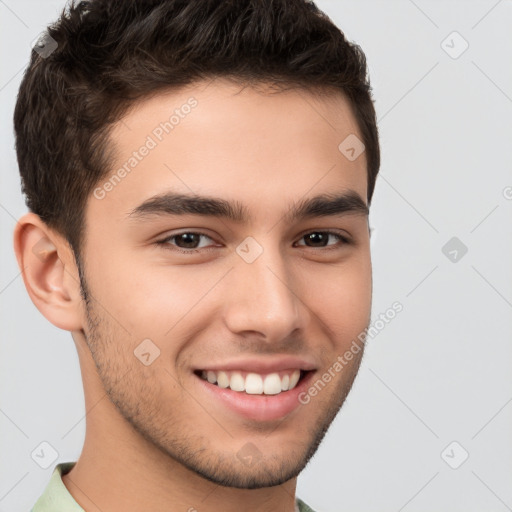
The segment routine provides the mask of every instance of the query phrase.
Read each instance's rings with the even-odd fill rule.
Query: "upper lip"
[[[292,369],[299,369],[308,371],[317,369],[311,361],[305,359],[292,356],[284,356],[279,358],[275,357],[271,359],[258,359],[254,357],[242,359],[234,359],[216,364],[209,364],[203,367],[197,368],[197,370],[216,371],[224,370],[233,371],[238,370],[264,374]]]

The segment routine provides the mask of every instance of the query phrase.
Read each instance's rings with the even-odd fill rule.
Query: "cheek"
[[[153,337],[160,339],[178,322],[186,323],[187,315],[198,306],[204,307],[203,298],[225,272],[222,268],[215,271],[205,266],[202,270],[197,266],[174,266],[156,262],[149,263],[137,258],[111,258],[108,263],[101,265],[96,264],[93,285],[94,295],[104,308],[135,338]]]
[[[324,272],[313,275],[307,280],[308,298],[308,303],[319,317],[337,336],[340,343],[346,344],[359,335],[367,326],[370,320],[372,293],[372,283],[371,266],[369,258],[362,257],[353,260],[349,263],[328,269]]]

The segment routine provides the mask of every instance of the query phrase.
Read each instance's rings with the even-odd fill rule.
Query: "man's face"
[[[349,391],[360,364],[362,349],[340,369],[335,364],[369,324],[372,288],[368,222],[364,209],[323,208],[292,219],[293,207],[317,196],[357,195],[366,203],[367,180],[365,155],[349,160],[337,147],[352,133],[361,138],[347,101],[340,95],[323,100],[303,90],[271,95],[221,81],[196,84],[181,91],[161,94],[141,103],[116,126],[111,138],[118,151],[110,185],[103,179],[88,200],[82,262],[89,303],[84,331],[100,380],[119,416],[104,419],[105,429],[113,428],[122,418],[157,449],[207,479],[229,487],[254,488],[277,485],[297,476],[311,458]],[[170,193],[213,198],[236,204],[233,212],[248,216],[242,220],[186,208],[175,212],[176,202],[150,199]],[[292,390],[277,391],[290,385],[295,370],[308,370]],[[330,368],[330,376],[313,396],[308,391]],[[235,388],[247,386],[247,392],[225,388],[227,381]],[[124,173],[116,171],[129,161]],[[214,202],[205,204],[213,211]]]

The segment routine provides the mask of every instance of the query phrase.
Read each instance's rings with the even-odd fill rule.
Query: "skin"
[[[320,377],[370,323],[372,285],[368,219],[364,214],[316,217],[289,224],[281,221],[293,202],[324,193],[355,191],[366,203],[367,183],[365,155],[349,162],[337,147],[350,134],[360,135],[348,103],[339,92],[324,98],[302,89],[272,94],[219,79],[144,99],[115,126],[111,139],[117,150],[115,170],[119,168],[169,114],[193,96],[199,103],[146,157],[101,200],[90,195],[85,209],[86,237],[82,250],[83,275],[87,304],[81,295],[78,267],[65,239],[30,212],[20,219],[14,233],[15,251],[28,293],[38,309],[53,325],[71,332],[80,360],[87,414],[85,446],[75,467],[62,479],[66,487],[86,512],[184,511],[227,512],[244,510],[293,512],[297,476],[309,461],[342,405],[358,370],[363,353],[362,349],[317,396],[277,421],[251,421],[208,399],[192,369],[242,357],[302,356],[314,362]],[[214,196],[242,202],[252,217],[247,223],[196,215],[157,216],[136,221],[126,215],[151,195],[170,191]],[[167,242],[167,247],[154,243],[177,232],[202,232],[200,253],[182,254],[172,249],[187,248],[179,238]],[[306,245],[304,234],[332,229],[352,239],[348,245],[331,236],[326,247]],[[134,349],[147,337],[160,349],[160,356],[147,366],[134,356]],[[250,235],[264,250],[252,264],[246,263],[235,250]],[[253,465],[242,464],[236,453],[251,442],[261,455]]]

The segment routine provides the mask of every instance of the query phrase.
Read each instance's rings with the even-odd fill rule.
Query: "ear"
[[[37,214],[29,213],[19,219],[14,231],[14,248],[19,267],[21,271],[26,289],[33,303],[46,319],[59,328],[70,331],[81,330],[83,326],[83,309],[78,270],[71,247],[65,238],[47,226]]]

